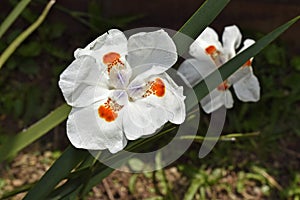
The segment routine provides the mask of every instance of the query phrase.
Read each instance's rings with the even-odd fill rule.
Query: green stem
[[[17,5],[5,19],[2,23],[0,27],[0,39],[12,24],[22,12],[30,2],[32,0],[21,0]]]
[[[23,32],[11,43],[1,55],[0,58],[0,70],[10,56],[14,53],[17,48],[31,33],[37,29],[44,20],[46,17],[51,8],[55,2],[55,0],[50,0],[49,2],[44,9],[42,13],[36,21]]]

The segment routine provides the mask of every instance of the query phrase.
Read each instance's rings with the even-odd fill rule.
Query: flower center
[[[141,96],[144,97],[142,98],[147,97],[153,94],[154,95],[158,96],[159,97],[163,97],[165,93],[165,85],[163,81],[159,78],[157,78],[153,81],[148,81],[148,83],[146,85],[147,89],[145,93]]]
[[[217,88],[219,91],[224,91],[226,90],[231,86],[229,85],[227,80],[226,80],[220,84]]]
[[[125,64],[120,60],[121,57],[119,53],[114,52],[110,52],[108,53],[103,56],[103,63],[107,65],[107,71],[109,75],[112,68],[116,68],[118,70],[124,69],[125,68]]]
[[[118,114],[117,112],[121,110],[123,107],[110,98],[108,98],[108,99],[105,103],[98,108],[98,111],[99,117],[104,119],[105,121],[110,122],[114,121],[118,116]]]

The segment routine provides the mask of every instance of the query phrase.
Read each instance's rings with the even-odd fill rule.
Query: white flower
[[[122,32],[114,29],[99,37],[84,48],[76,50],[74,54],[75,59],[60,76],[59,85],[68,104],[72,106],[72,110],[67,121],[67,135],[74,147],[95,150],[108,149],[112,154],[123,149],[128,140],[134,140],[144,135],[148,135],[152,134],[159,128],[168,121],[177,124],[183,123],[185,116],[185,109],[183,92],[183,88],[178,86],[168,75],[165,71],[171,67],[177,60],[177,56],[175,44],[165,31],[161,30],[147,33],[139,33],[131,36],[128,40]]]
[[[207,27],[192,44],[189,51],[190,55],[195,58],[188,59],[181,65],[178,71],[187,79],[192,86],[194,86],[216,69],[236,55],[236,49],[240,47],[242,36],[237,26],[231,26],[225,27],[222,38],[222,45],[219,41],[217,33],[211,28]],[[216,88],[210,92],[210,94],[203,98],[200,102],[205,112],[210,113],[224,105],[227,108],[233,108],[233,99],[229,89],[232,84],[237,97],[242,101],[247,102],[251,101],[255,102],[259,100],[260,96],[260,88],[258,80],[254,74],[253,75],[252,62],[253,58],[251,58],[233,74],[226,80]],[[254,40],[250,39],[246,39],[243,44],[243,46],[238,53],[244,50],[253,44]]]

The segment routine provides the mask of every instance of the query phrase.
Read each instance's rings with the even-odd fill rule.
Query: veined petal
[[[64,97],[67,103],[72,106],[77,107],[83,107],[89,105],[106,97],[108,90],[106,81],[103,77],[100,67],[96,63],[95,59],[89,56],[84,56],[77,59],[70,64],[60,76],[59,85],[62,91]]]
[[[135,140],[143,136],[149,135],[153,134],[157,130],[164,124],[168,121],[166,112],[162,109],[162,108],[151,105],[144,101],[137,101],[133,102],[129,102],[128,106],[126,106],[126,110],[123,112],[126,112],[126,117],[123,118],[123,125],[125,134],[128,140]]]
[[[230,59],[236,55],[236,51],[235,50],[240,46],[242,37],[241,33],[238,27],[234,25],[230,26],[225,27],[222,37],[224,52],[228,55],[228,59]]]
[[[184,121],[185,117],[185,106],[184,102],[185,96],[183,96],[183,88],[178,86],[166,73],[160,74],[152,74],[149,72],[147,77],[140,80],[140,76],[136,76],[136,81],[131,84],[129,91],[129,96],[135,101],[143,101],[148,104],[154,107],[159,107],[167,112],[167,120],[171,122],[176,124],[180,124]]]
[[[193,59],[188,59],[183,62],[180,66],[178,70],[179,73],[189,82],[191,86],[195,86],[197,84],[206,77],[212,72],[217,69],[216,65],[210,60],[212,59],[205,59],[201,60],[195,59],[191,58]]]
[[[115,64],[118,65],[119,63],[119,59],[123,57],[127,54],[127,39],[124,34],[124,33],[116,29],[111,29],[106,33],[100,36],[92,42],[89,44],[83,49],[77,49],[74,53],[75,58],[79,58],[80,56],[87,55],[94,57],[97,62],[102,68],[107,69],[107,71],[109,71],[111,66]]]
[[[82,108],[73,108],[68,118],[67,125],[67,135],[71,142],[76,148],[80,148],[92,150],[99,150],[108,149],[111,153],[115,153],[123,149],[126,144],[126,140],[123,133],[122,127],[122,123],[123,113],[122,109],[116,111],[117,116],[112,120],[108,120],[104,116],[109,116],[109,111],[103,114],[101,110],[100,112],[102,106],[106,105],[109,100],[103,100],[86,107]],[[111,94],[111,100],[115,101],[113,106],[125,106],[126,98],[127,98],[126,93],[116,92]]]
[[[164,67],[166,70],[172,66],[177,60],[177,54],[176,47],[173,41],[167,33],[163,30],[160,30],[152,32],[142,32],[131,36],[128,40],[128,54],[127,59],[129,63],[133,70],[133,77],[148,70],[154,65]]]
[[[140,74],[133,79],[130,83],[127,88],[128,94],[130,97],[131,98],[134,100],[141,98],[145,92],[145,88],[147,87],[147,81],[144,81],[149,78],[149,76],[157,75],[162,73],[165,71],[165,67],[155,66],[154,66],[148,70],[147,71]]]
[[[219,89],[215,89],[212,91],[200,101],[201,105],[203,109],[206,113],[211,113],[216,110],[220,108],[221,106],[225,106],[227,108],[232,108],[233,106],[233,100],[231,92],[229,90],[221,91],[217,90]]]
[[[257,78],[254,74],[251,74],[251,75],[244,78],[234,84],[233,83],[233,87],[237,96],[241,101],[248,102],[257,102],[260,98],[260,89],[259,82]]]

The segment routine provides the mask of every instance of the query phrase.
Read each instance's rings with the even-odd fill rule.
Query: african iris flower
[[[236,55],[236,50],[240,47],[242,36],[237,26],[226,26],[222,36],[222,43],[219,41],[217,33],[211,28],[207,27],[192,44],[190,47],[189,53],[193,58],[188,59],[180,66],[179,71],[189,82],[193,86],[209,75],[212,72]],[[210,92],[210,94],[203,98],[200,102],[205,112],[210,113],[216,110],[222,106],[229,108],[233,108],[233,98],[229,89],[232,85],[239,100],[246,102],[255,102],[259,100],[260,96],[260,88],[258,80],[253,73],[252,62],[253,58],[251,58],[233,74],[216,88]],[[243,46],[238,52],[238,53],[244,50],[253,44],[254,40],[250,39],[246,39],[243,44]]]
[[[141,136],[153,134],[156,130],[169,121],[176,124],[181,124],[185,118],[185,109],[183,92],[183,88],[177,85],[166,72],[177,60],[177,56],[175,44],[166,32],[162,30],[147,33],[143,32],[133,35],[127,39],[122,31],[113,29],[99,37],[84,48],[76,50],[74,54],[75,59],[65,70],[60,77],[59,84],[66,102],[73,107],[67,121],[67,135],[71,142],[75,147],[93,150],[98,150],[107,149],[113,153],[120,151],[124,148],[128,140],[134,140],[140,138]]]

